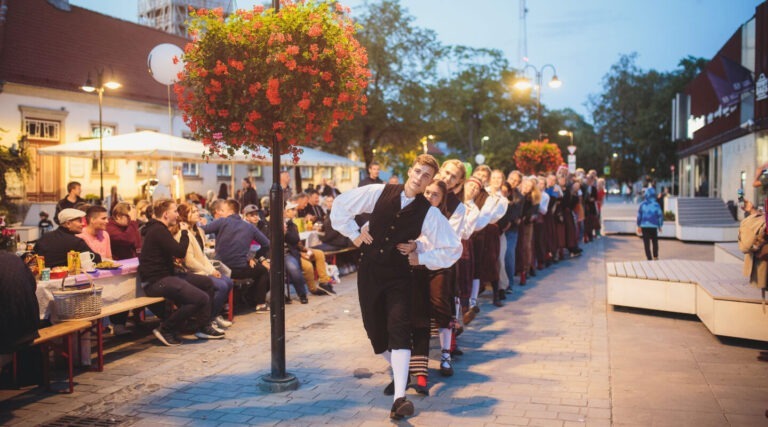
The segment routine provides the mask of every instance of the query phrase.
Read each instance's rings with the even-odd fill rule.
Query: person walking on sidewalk
[[[401,419],[414,413],[413,403],[405,398],[412,344],[411,333],[413,266],[423,265],[432,270],[447,268],[457,261],[461,253],[461,243],[446,218],[424,198],[423,193],[439,169],[437,162],[432,155],[418,155],[409,172],[405,185],[372,184],[343,193],[336,200],[331,214],[332,226],[352,240],[355,245],[361,248],[361,259],[358,274],[358,292],[364,326],[375,353],[381,355],[392,365],[394,401],[390,414],[391,419]],[[428,250],[421,253],[412,252],[405,256],[397,249],[397,245],[415,240],[421,236],[428,244]],[[354,218],[363,213],[371,214],[368,231],[361,232]]]
[[[658,252],[658,233],[662,232],[663,218],[663,213],[656,199],[656,191],[652,188],[646,188],[644,197],[645,199],[639,206],[637,218],[637,232],[642,235],[645,253],[648,260],[657,260],[659,255]],[[651,244],[652,246],[652,254],[651,251]]]

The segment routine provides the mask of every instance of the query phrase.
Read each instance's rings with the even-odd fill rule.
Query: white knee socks
[[[405,396],[406,387],[408,382],[408,374],[411,355],[411,349],[397,349],[391,351],[391,363],[393,374],[394,386],[394,399],[400,398]]]
[[[449,328],[439,328],[439,338],[440,342],[441,350],[450,350],[451,344],[451,338],[452,330]]]
[[[477,300],[479,292],[480,283],[479,279],[473,279],[472,284],[472,288],[470,298],[470,306],[476,306],[477,304]]]

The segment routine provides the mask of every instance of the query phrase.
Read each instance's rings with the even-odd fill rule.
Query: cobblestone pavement
[[[401,425],[458,426],[528,425],[532,426],[673,425],[761,425],[758,410],[764,411],[768,373],[755,359],[757,343],[719,341],[694,319],[616,309],[605,306],[605,252],[621,257],[636,249],[636,237],[610,237],[585,246],[584,255],[539,273],[526,287],[517,287],[502,309],[491,306],[487,292],[481,296],[481,312],[459,341],[466,354],[455,361],[456,376],[443,379],[435,370],[431,376],[431,397],[409,394],[416,407],[416,414]],[[373,355],[361,324],[354,274],[343,278],[338,297],[313,297],[308,305],[292,304],[286,308],[288,371],[300,378],[299,390],[271,395],[258,390],[259,377],[269,372],[269,316],[252,313],[238,316],[225,341],[189,341],[180,347],[163,347],[147,332],[128,339],[112,339],[104,372],[78,372],[73,395],[53,395],[29,387],[19,391],[0,390],[0,425],[36,425],[67,415],[125,419],[124,425],[146,426],[169,425],[340,425],[361,426],[392,425],[387,416],[392,400],[381,392],[390,379],[384,360]],[[359,368],[369,369],[371,377],[357,379],[353,374]],[[747,393],[748,403],[740,403]],[[435,357],[430,366],[437,369]]]

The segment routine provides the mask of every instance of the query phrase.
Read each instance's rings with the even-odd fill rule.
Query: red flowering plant
[[[174,88],[183,117],[195,138],[201,140],[209,149],[207,154],[230,158],[237,150],[261,158],[261,149],[271,150],[273,137],[279,141],[282,153],[291,153],[297,162],[300,154],[297,144],[310,142],[322,138],[330,142],[332,130],[343,120],[351,120],[357,114],[365,114],[367,100],[363,93],[371,74],[367,66],[367,53],[355,38],[357,27],[349,16],[349,9],[340,5],[319,1],[293,2],[284,0],[279,12],[256,5],[252,10],[239,10],[225,19],[221,10],[192,9],[189,29],[194,40],[186,46],[184,56],[185,65]]]
[[[563,163],[562,155],[559,147],[555,144],[549,143],[546,138],[542,141],[521,142],[515,152],[514,157],[515,163],[518,169],[525,174],[531,174],[543,172],[555,171],[556,168]]]

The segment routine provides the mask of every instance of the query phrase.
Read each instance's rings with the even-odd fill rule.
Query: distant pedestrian
[[[658,260],[658,233],[662,232],[663,218],[663,213],[656,199],[656,191],[652,187],[645,190],[645,199],[640,205],[638,210],[637,221],[638,233],[642,234],[645,253],[648,260]],[[651,252],[651,243],[653,252]]]

